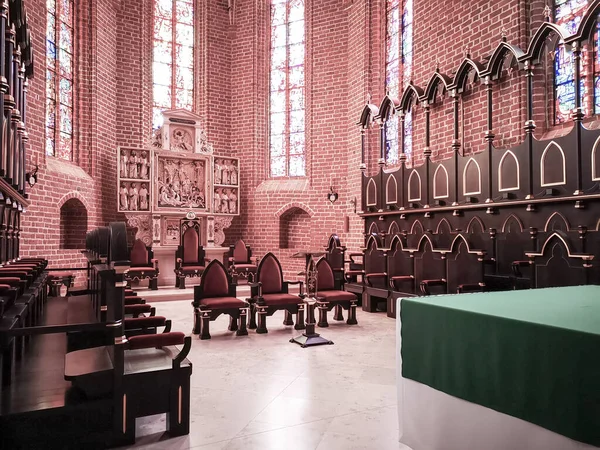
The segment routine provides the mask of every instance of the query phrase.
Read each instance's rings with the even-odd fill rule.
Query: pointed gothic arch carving
[[[397,181],[393,174],[388,177],[386,184],[386,205],[392,204],[396,204],[398,200],[397,195],[398,190],[398,186]]]
[[[556,186],[566,184],[566,158],[563,150],[555,141],[551,141],[543,151],[540,162],[541,184],[542,187]]]
[[[500,160],[498,168],[498,190],[501,192],[516,190],[520,190],[520,167],[519,162],[515,154],[511,150],[507,150]]]
[[[452,232],[452,228],[450,224],[446,218],[442,218],[438,224],[436,230],[435,234],[446,234],[444,233],[451,234]]]
[[[424,228],[419,219],[415,220],[411,227],[410,232],[411,235],[418,234],[423,234],[424,232]]]
[[[600,155],[598,155],[598,151],[600,147],[600,137],[598,137],[595,142],[592,150],[591,157],[592,181],[600,181]]]
[[[476,195],[481,194],[481,169],[478,162],[474,158],[470,158],[467,162],[464,168],[463,173],[463,195]]]
[[[380,231],[378,226],[376,222],[372,222],[369,228],[368,234],[370,238],[373,234],[379,235]]]
[[[469,222],[467,226],[467,233],[474,233],[478,232],[483,233],[485,232],[485,226],[483,222],[478,216],[474,216]]]
[[[408,202],[415,202],[420,201],[422,196],[421,191],[421,178],[417,170],[413,169],[408,179]]]
[[[446,169],[442,163],[436,169],[434,173],[433,182],[433,199],[443,199],[449,197],[449,184],[448,173]]]
[[[400,229],[397,222],[394,219],[390,225],[388,229],[388,236],[394,236],[399,234],[400,233]]]
[[[366,206],[376,206],[377,204],[377,191],[376,184],[373,178],[370,178],[367,184],[366,193]]]
[[[557,211],[555,211],[548,219],[545,224],[544,229],[545,232],[554,231],[562,231],[567,232],[571,229],[568,221],[564,215]],[[558,225],[559,228],[556,228],[555,225]]]
[[[513,226],[517,226],[519,228],[519,232],[523,232],[524,228],[522,221],[516,216],[516,215],[512,214],[507,217],[502,226],[502,232],[504,233],[508,231],[516,231],[513,227]]]

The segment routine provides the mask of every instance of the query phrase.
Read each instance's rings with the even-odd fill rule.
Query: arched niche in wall
[[[60,249],[85,249],[86,245],[86,237],[88,222],[88,213],[84,204],[77,198],[71,198],[64,203],[60,209]]]
[[[400,230],[397,222],[393,220],[389,227],[388,232],[388,236],[392,236],[397,235],[400,233]]]
[[[310,247],[311,240],[310,237],[312,232],[311,217],[309,213],[300,207],[292,207],[279,216],[279,248],[283,249],[304,248]]]
[[[545,224],[544,230],[545,232],[562,231],[566,233],[570,230],[570,226],[568,220],[562,214],[558,212],[554,212],[548,219]]]
[[[441,199],[448,198],[449,194],[449,185],[448,174],[446,169],[442,163],[436,169],[434,173],[433,182],[433,199]]]
[[[498,168],[498,190],[501,192],[511,191],[520,189],[520,168],[518,160],[515,155],[511,150],[507,150],[500,160]]]
[[[481,194],[481,171],[480,167],[478,163],[474,158],[470,158],[464,168],[463,173],[463,195],[476,195]]]
[[[513,214],[509,215],[503,223],[502,229],[502,233],[519,233],[523,232],[524,228],[523,224],[519,218]]]
[[[541,187],[564,185],[566,182],[566,158],[563,150],[556,142],[552,141],[546,147],[542,154],[540,162],[541,182]]]
[[[484,233],[485,229],[485,227],[482,221],[479,217],[475,216],[469,222],[467,226],[467,233]]]
[[[598,150],[600,147],[600,137],[598,137],[593,147],[591,155],[592,180],[596,181],[600,181],[600,155],[598,155]]]
[[[421,178],[417,170],[413,169],[408,179],[408,201],[412,202],[421,201]]]
[[[386,204],[397,204],[397,196],[398,188],[397,181],[394,175],[390,175],[387,180],[386,185]]]
[[[367,184],[366,193],[366,206],[376,206],[377,204],[377,191],[376,184],[373,178],[370,178]]]
[[[369,228],[369,229],[368,233],[369,237],[374,234],[377,235],[380,233],[380,230],[376,222],[372,222]]]

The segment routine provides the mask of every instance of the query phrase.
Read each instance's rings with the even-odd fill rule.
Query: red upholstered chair
[[[204,271],[207,260],[203,247],[200,244],[200,225],[198,221],[194,220],[187,220],[183,219],[180,228],[181,233],[180,244],[176,252],[176,266],[175,270],[176,276],[176,288],[185,289],[185,277],[200,277]]]
[[[200,285],[195,287],[193,304],[194,310],[194,334],[201,334],[200,339],[210,339],[209,323],[222,314],[228,314],[230,318],[229,331],[236,331],[236,336],[247,335],[246,323],[248,303],[236,297],[236,288],[222,263],[215,259],[209,263],[202,276]]]
[[[281,265],[275,255],[270,252],[263,257],[257,269],[256,277],[257,295],[253,295],[251,314],[258,313],[258,322],[257,333],[267,333],[266,321],[266,317],[273,315],[276,310],[285,310],[284,325],[294,325],[291,314],[296,314],[296,324],[294,328],[298,330],[305,329],[304,316],[304,304],[301,296],[289,294],[288,289],[289,284],[300,284],[300,291],[302,291],[302,282],[298,282],[284,281]],[[251,318],[251,323],[255,322]]]
[[[316,306],[319,312],[319,320],[317,325],[320,327],[328,327],[327,312],[332,310],[335,306],[335,311],[334,320],[343,321],[342,309],[349,310],[347,324],[352,325],[357,323],[356,316],[357,296],[353,293],[342,290],[337,290],[335,287],[336,282],[334,272],[330,264],[325,258],[320,258],[316,264],[317,270],[317,301]]]
[[[258,262],[258,258],[252,256],[252,252],[250,246],[245,244],[243,240],[238,240],[234,245],[230,246],[228,262],[229,262],[229,271],[232,277],[233,281],[237,283],[237,280],[241,277],[246,279],[250,282],[253,281],[256,273]]]
[[[152,290],[158,290],[158,277],[159,271],[158,264],[158,260],[153,258],[153,253],[151,248],[146,246],[141,239],[136,239],[130,250],[130,268],[126,275],[126,279],[129,285],[132,280],[138,281],[147,278],[149,279],[149,288]]]

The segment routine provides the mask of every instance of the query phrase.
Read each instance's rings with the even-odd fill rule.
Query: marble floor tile
[[[269,334],[259,335],[249,329],[249,336],[237,337],[227,330],[229,319],[223,315],[210,324],[212,340],[202,341],[195,335],[188,359],[194,364],[191,382],[191,426],[189,435],[170,439],[165,432],[165,415],[138,419],[136,448],[153,450],[174,449],[234,450],[239,449],[331,450],[342,449],[407,450],[398,441],[397,400],[395,378],[395,321],[380,313],[371,314],[357,311],[358,325],[350,326],[330,319],[330,327],[316,330],[325,337],[334,341],[334,345],[304,349],[288,342],[290,338],[302,333],[283,325],[283,313],[279,312],[268,318]],[[159,313],[173,320],[173,330],[190,334],[193,322],[192,309],[189,300],[158,302],[151,300]]]

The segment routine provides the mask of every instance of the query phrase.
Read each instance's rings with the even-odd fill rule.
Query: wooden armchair
[[[430,234],[424,234],[418,246],[419,250],[415,255],[415,276],[420,288],[421,294],[427,296],[433,293],[440,294],[446,294],[448,285],[447,278],[446,259],[444,253],[434,249],[433,238]]]
[[[328,327],[327,312],[335,308],[334,320],[339,321],[343,321],[343,316],[342,309],[348,310],[348,315],[347,324],[352,325],[357,324],[356,315],[356,308],[358,299],[356,295],[350,292],[336,289],[336,281],[333,269],[327,259],[322,258],[316,263],[317,273],[317,292],[316,297],[317,299],[316,306],[319,312],[319,320],[317,324],[320,327]]]
[[[258,315],[258,324],[256,332],[260,334],[268,332],[266,325],[266,317],[273,315],[276,310],[285,310],[284,325],[294,325],[291,315],[296,313],[296,325],[293,327],[297,330],[301,330],[306,328],[304,320],[304,304],[301,296],[289,294],[288,290],[289,284],[299,284],[301,293],[303,283],[300,281],[296,282],[284,281],[281,265],[273,253],[269,252],[262,259],[258,267],[256,275],[256,283],[253,289],[253,295],[251,309],[251,324],[254,322],[253,317],[256,312]]]
[[[176,287],[181,289],[185,289],[185,277],[200,277],[205,269],[205,264],[209,261],[205,256],[204,248],[200,244],[200,226],[198,221],[192,220],[183,220],[180,228],[181,232],[180,244],[176,252],[176,265],[175,269],[176,279]]]
[[[325,249],[325,257],[330,264],[334,274],[334,280],[335,278],[337,288],[344,284],[345,278],[344,280],[345,257],[346,247],[342,245],[338,235],[336,233],[329,236],[327,247]]]
[[[129,286],[132,280],[138,281],[149,277],[149,289],[154,290],[158,290],[158,275],[159,271],[158,264],[158,260],[153,258],[153,253],[151,248],[146,246],[141,239],[136,239],[130,250],[130,259],[131,265],[129,270],[125,276]]]
[[[211,338],[209,331],[209,323],[222,314],[228,314],[230,318],[229,331],[236,331],[236,336],[247,335],[246,322],[247,317],[248,303],[236,297],[236,285],[232,283],[232,279],[221,262],[215,259],[208,264],[201,279],[200,285],[195,287],[193,304],[194,310],[194,323],[193,334],[201,334],[199,338],[203,340]]]
[[[257,270],[258,262],[258,258],[252,256],[252,251],[249,245],[246,245],[243,240],[238,240],[235,244],[230,246],[228,261],[229,264],[228,269],[235,284],[241,276],[249,282],[253,282]]]
[[[363,310],[370,312],[376,312],[379,301],[385,301],[387,309],[388,286],[387,249],[383,248],[383,241],[378,235],[372,235],[368,238],[364,256],[364,269],[365,291],[362,307]]]

